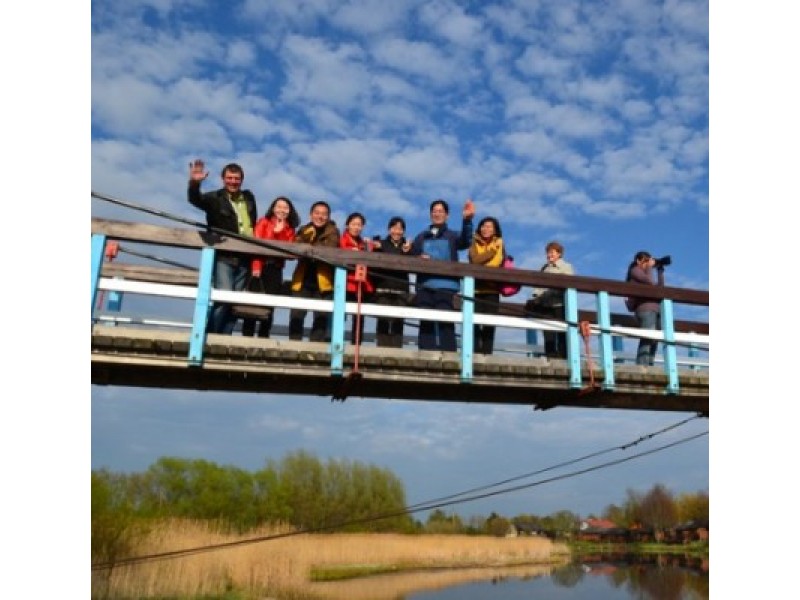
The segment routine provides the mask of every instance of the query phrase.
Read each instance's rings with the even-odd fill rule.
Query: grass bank
[[[367,599],[393,598],[418,589],[430,589],[511,574],[536,576],[547,573],[555,565],[568,561],[569,551],[565,545],[538,537],[499,538],[486,536],[374,534],[303,534],[278,539],[234,546],[177,558],[149,561],[92,572],[92,598],[214,599],[239,600],[262,597],[280,600]],[[206,522],[171,520],[157,525],[136,545],[135,554],[140,556],[247,540],[287,532],[280,529],[264,529],[244,535],[223,534]],[[380,585],[362,577],[381,573]]]
[[[587,554],[610,553],[657,554],[665,554],[684,555],[708,558],[710,544],[706,541],[697,541],[686,544],[640,543],[627,543],[568,542],[568,546],[571,552],[576,555]]]

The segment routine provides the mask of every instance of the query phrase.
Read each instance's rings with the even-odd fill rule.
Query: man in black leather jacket
[[[198,159],[190,164],[188,190],[188,202],[206,212],[207,225],[239,234],[252,236],[257,217],[256,201],[252,192],[241,188],[244,177],[243,167],[235,163],[230,163],[223,168],[221,175],[223,187],[213,192],[201,193],[200,188],[201,182],[208,177],[203,160]],[[214,270],[214,287],[218,289],[240,291],[244,289],[249,271],[249,257],[232,253],[217,252]],[[209,318],[208,333],[232,334],[237,319],[231,312],[231,304],[221,303],[215,305]]]

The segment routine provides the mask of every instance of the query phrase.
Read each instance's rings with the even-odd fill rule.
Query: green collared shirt
[[[237,196],[233,197],[228,194],[228,198],[234,208],[237,215],[239,234],[251,236],[253,235],[253,227],[247,207],[247,203],[241,191]]]

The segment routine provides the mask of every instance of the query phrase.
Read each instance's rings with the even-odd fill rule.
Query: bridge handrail
[[[462,278],[466,276],[485,281],[519,284],[525,286],[566,290],[571,289],[587,293],[607,292],[610,296],[632,296],[656,300],[668,299],[681,304],[709,306],[709,291],[668,286],[644,286],[616,280],[576,275],[563,275],[523,269],[500,269],[458,262],[428,260],[417,257],[398,256],[375,252],[358,252],[276,241],[268,242],[274,249],[265,247],[257,241],[251,242],[229,238],[213,233],[183,228],[169,228],[148,224],[92,218],[92,233],[104,235],[111,239],[201,250],[209,246],[214,249],[260,256],[274,256],[295,260],[300,253],[303,257],[314,258],[352,269],[359,263],[371,268],[417,273],[444,275]],[[276,248],[287,248],[283,252]]]
[[[198,270],[169,267],[158,267],[115,262],[103,264],[102,275],[106,277],[119,278],[131,281],[140,281],[154,283],[163,283],[196,287],[198,283]],[[709,334],[709,326],[707,322],[677,319],[674,322],[676,332],[690,332],[702,334]],[[525,317],[525,304],[502,299],[498,314],[504,316]],[[624,327],[637,328],[637,323],[633,315],[620,313],[611,313],[611,325]],[[585,309],[578,309],[578,321],[597,322],[597,312]],[[284,291],[288,294],[290,280],[284,280]]]
[[[615,383],[612,335],[659,340],[664,343],[665,369],[668,377],[667,394],[678,394],[677,349],[679,345],[708,347],[708,334],[676,332],[673,302],[708,306],[708,291],[641,285],[591,277],[557,275],[522,269],[507,270],[453,262],[315,247],[307,245],[232,238],[213,232],[162,227],[140,223],[92,219],[92,311],[98,290],[121,291],[195,300],[194,319],[190,339],[189,364],[202,367],[208,315],[212,304],[218,302],[301,308],[331,312],[331,374],[343,375],[345,314],[355,314],[358,305],[346,301],[346,273],[359,264],[395,271],[444,275],[461,279],[461,308],[454,311],[390,307],[368,304],[361,307],[361,314],[373,316],[398,316],[411,319],[447,321],[461,324],[462,340],[459,352],[463,383],[472,381],[473,351],[473,323],[531,330],[566,331],[569,387],[581,388],[581,349],[578,329],[588,325],[584,334],[598,334],[604,374],[603,388],[613,390]],[[212,285],[216,252],[221,250],[249,255],[277,256],[289,259],[309,258],[326,262],[335,267],[333,300],[302,299],[216,289]],[[180,285],[136,282],[103,277],[105,252],[109,239],[200,250],[200,269],[183,268],[178,270],[183,280]],[[565,317],[563,321],[535,318],[519,315],[476,313],[474,299],[476,280],[564,289]],[[654,331],[612,324],[609,300],[610,295],[626,295],[660,300],[663,330]],[[578,292],[596,294],[596,324],[579,323]],[[196,276],[196,287],[187,290],[187,285]],[[160,275],[176,272],[160,269]]]

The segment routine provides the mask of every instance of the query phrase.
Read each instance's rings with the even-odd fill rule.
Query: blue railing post
[[[93,318],[96,303],[100,277],[101,274],[106,242],[106,236],[101,234],[92,234],[91,278],[91,317]]]
[[[607,390],[613,390],[615,385],[614,364],[614,357],[612,341],[612,337],[609,330],[611,325],[610,312],[610,305],[608,292],[604,291],[597,292],[597,305],[598,325],[600,329],[599,343],[600,347],[600,353],[604,375],[604,380],[602,385],[602,389]]]
[[[115,290],[111,290],[108,295],[106,305],[106,310],[114,312],[119,312],[122,310],[122,306],[123,294]],[[121,279],[120,277],[114,277],[115,281]]]
[[[462,280],[462,317],[461,340],[461,383],[468,383],[472,381],[473,371],[474,334],[475,292],[475,279],[470,276],[465,276]]]
[[[331,359],[331,374],[334,376],[343,376],[344,348],[344,334],[346,314],[346,282],[347,270],[343,267],[336,267],[334,277],[333,304],[333,311],[330,318],[331,328],[331,343],[330,347]]]
[[[578,301],[577,290],[573,288],[569,288],[565,290],[565,319],[567,323],[566,333],[567,343],[567,357],[570,373],[570,379],[569,384],[571,388],[582,388],[581,365],[580,346],[578,332]]]
[[[193,318],[192,330],[190,336],[188,366],[201,366],[203,361],[203,350],[205,342],[208,322],[212,304],[211,295],[213,281],[215,257],[215,248],[207,247],[202,249],[201,254],[200,268],[198,276],[198,285]]]
[[[673,303],[671,299],[663,299],[661,303],[661,315],[662,327],[664,338],[664,366],[668,378],[668,382],[666,391],[670,394],[677,394],[679,390],[679,384],[677,364],[677,350],[675,344],[675,333],[673,315]]]

